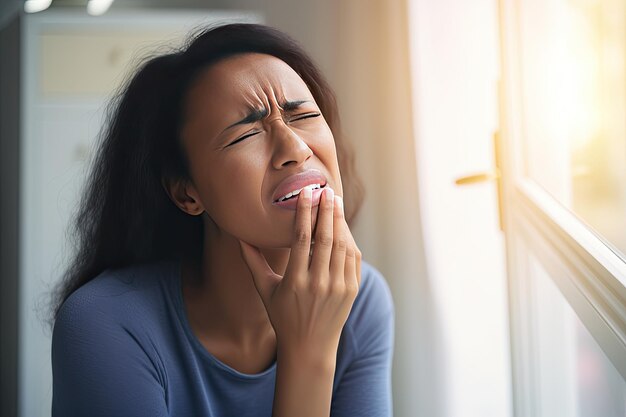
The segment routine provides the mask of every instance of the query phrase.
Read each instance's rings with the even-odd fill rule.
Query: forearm
[[[330,409],[334,376],[336,364],[336,355],[322,355],[316,358],[312,355],[298,355],[292,352],[291,354],[277,355],[277,362],[276,381],[273,408],[273,417],[329,417]]]

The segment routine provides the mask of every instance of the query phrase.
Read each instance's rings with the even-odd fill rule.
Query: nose
[[[297,166],[303,163],[313,155],[312,151],[304,140],[299,136],[281,119],[276,119],[271,124],[271,132],[273,147],[272,163],[275,169],[280,169],[294,163]]]

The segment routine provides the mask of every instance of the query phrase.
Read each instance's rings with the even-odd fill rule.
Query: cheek
[[[216,211],[228,215],[242,215],[256,208],[261,202],[261,186],[263,177],[256,171],[239,166],[234,169],[228,169],[228,167],[224,167],[213,172],[209,187],[207,187],[208,197],[210,206]]]
[[[315,153],[333,177],[333,183],[335,191],[343,195],[343,190],[335,141],[332,132],[326,123],[319,126],[311,136],[310,146]]]
[[[231,159],[224,159],[218,164],[213,163],[203,174],[204,182],[202,189],[203,202],[207,212],[220,229],[232,234],[240,233],[243,228],[249,227],[263,215],[262,186],[264,174],[257,166],[246,161]]]

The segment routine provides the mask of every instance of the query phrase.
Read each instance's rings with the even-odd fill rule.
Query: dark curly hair
[[[162,185],[165,179],[189,179],[188,161],[179,139],[185,97],[194,80],[209,66],[229,56],[249,52],[269,54],[286,62],[305,81],[334,135],[344,190],[346,218],[350,225],[363,202],[364,186],[355,171],[353,151],[342,138],[336,101],[333,91],[310,58],[295,41],[280,31],[264,25],[239,23],[195,30],[181,48],[146,59],[136,72],[122,85],[107,107],[107,120],[100,134],[100,140],[70,234],[75,253],[53,295],[52,323],[56,318],[61,305],[72,293],[106,269],[153,261],[181,259],[182,255],[200,257],[202,253],[203,229],[200,216],[187,215],[171,201]]]

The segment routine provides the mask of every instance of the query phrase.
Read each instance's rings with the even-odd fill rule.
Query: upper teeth
[[[305,188],[309,188],[312,190],[316,189],[321,188],[321,184],[311,184],[306,186],[299,189],[293,191],[285,195],[277,200],[278,202],[283,201],[293,196],[297,195]]]

